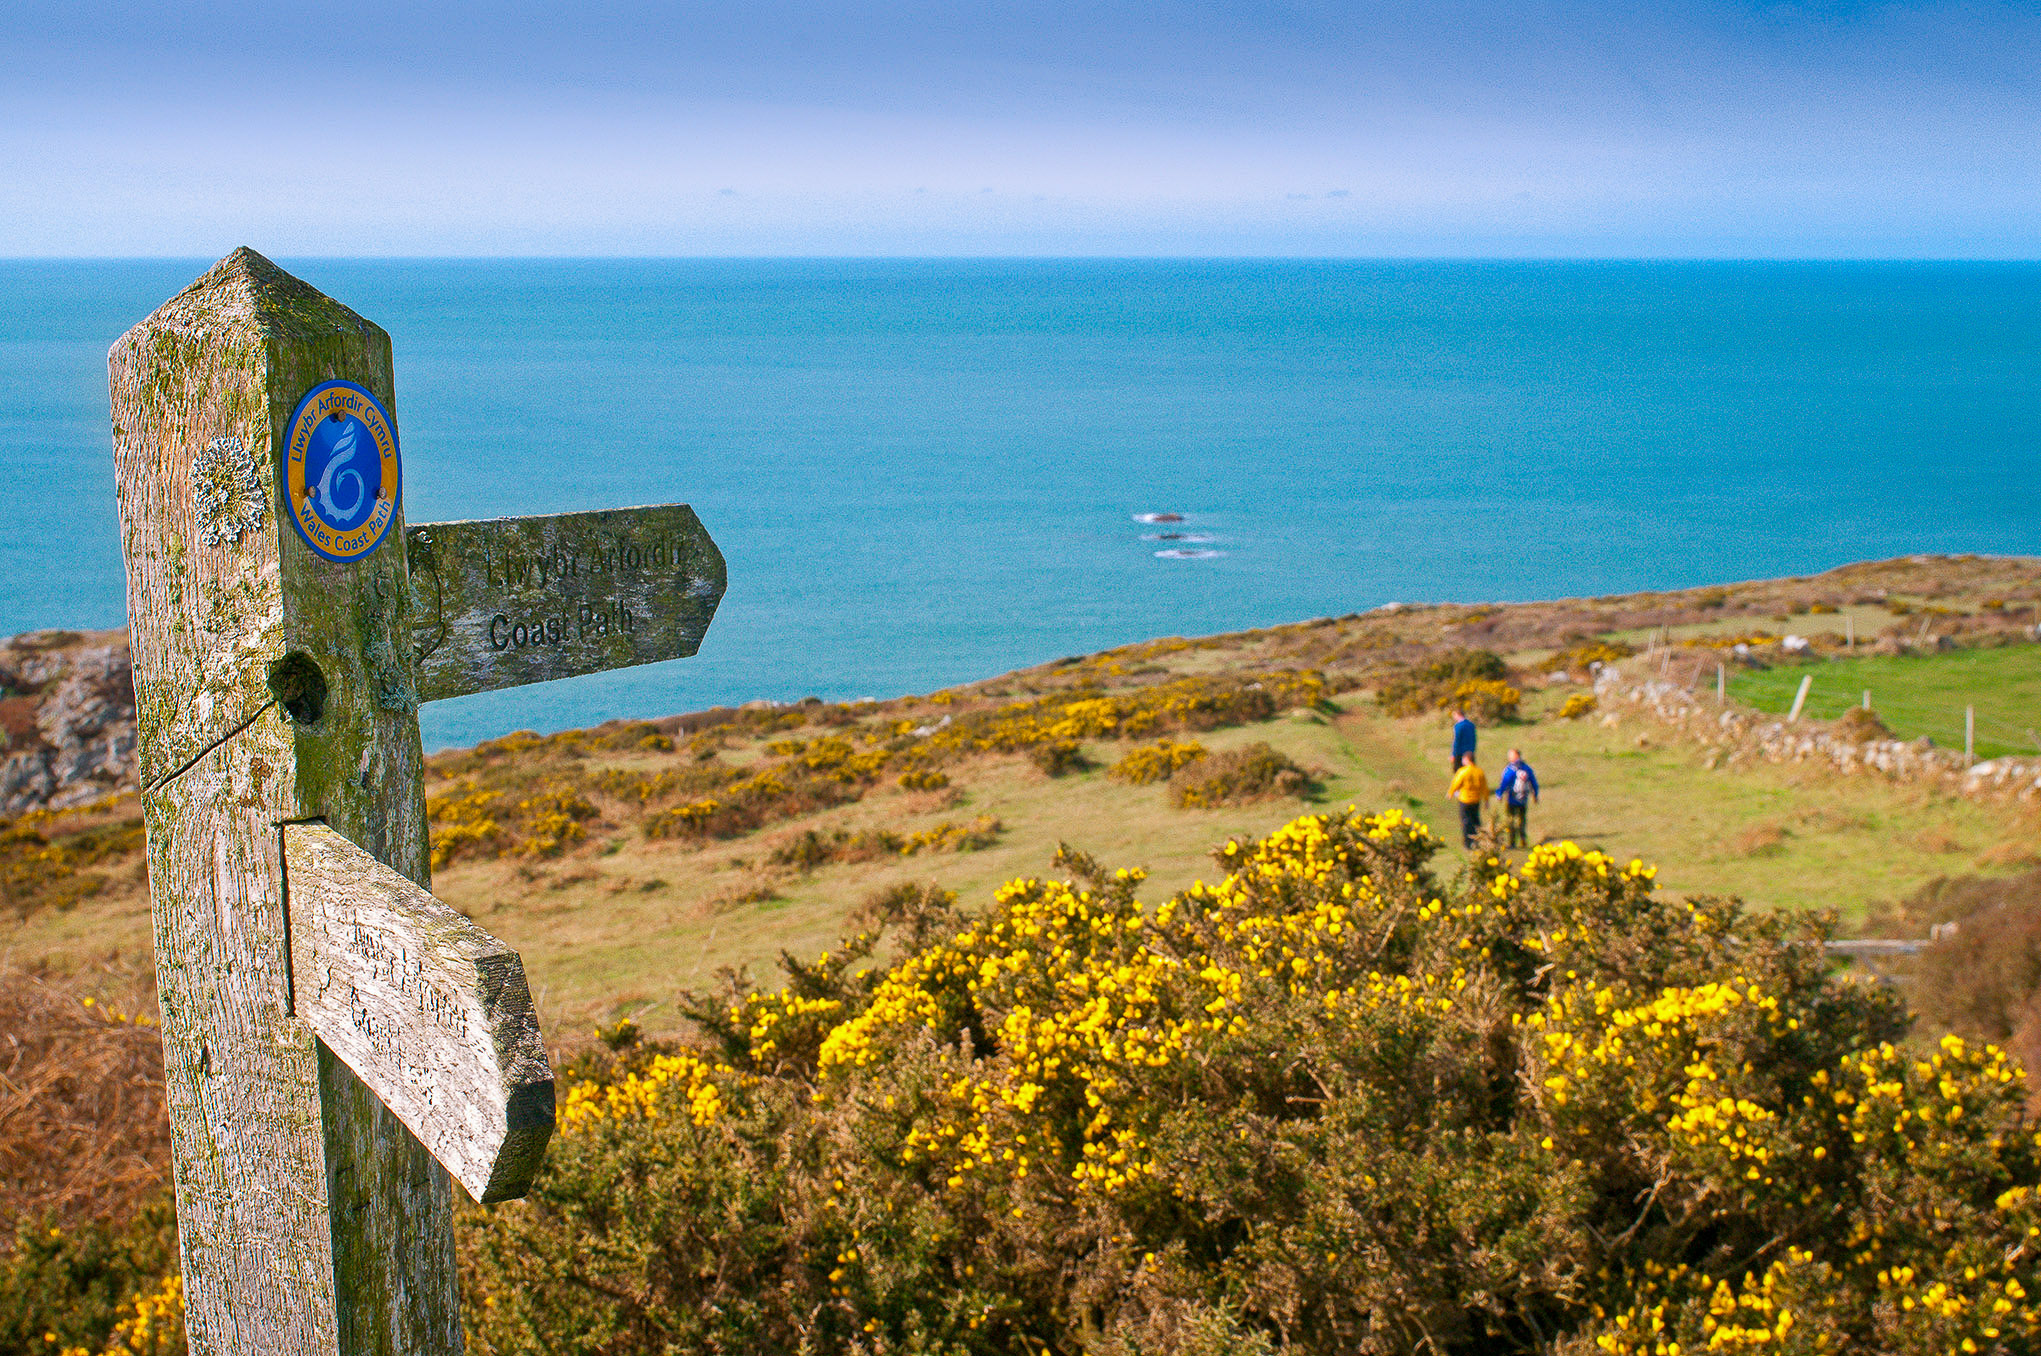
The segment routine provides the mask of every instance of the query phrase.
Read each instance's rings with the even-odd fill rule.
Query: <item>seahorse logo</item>
[[[330,379],[315,386],[302,397],[292,415],[287,442],[284,496],[298,535],[311,550],[328,561],[344,563],[360,559],[376,549],[399,514],[402,475],[394,426],[382,406],[368,389],[344,379]]]
[[[350,522],[361,508],[366,497],[366,483],[358,470],[344,468],[356,457],[358,422],[348,418],[341,433],[332,446],[317,489],[317,496],[323,505],[325,517],[335,524]],[[344,508],[339,505],[334,497],[334,485],[340,480],[353,480],[353,498]]]

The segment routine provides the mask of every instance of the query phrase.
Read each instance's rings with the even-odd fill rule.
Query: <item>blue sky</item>
[[[2041,257],[2041,4],[1560,4],[914,3],[759,0],[653,5],[606,0],[442,4],[0,3],[0,255],[217,255],[243,240],[280,255],[731,254],[1159,254]]]

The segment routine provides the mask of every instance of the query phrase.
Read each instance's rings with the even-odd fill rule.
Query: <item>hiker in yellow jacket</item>
[[[1480,828],[1480,808],[1489,791],[1489,785],[1484,772],[1476,763],[1472,752],[1463,754],[1449,786],[1449,795],[1459,803],[1464,847],[1471,849]]]

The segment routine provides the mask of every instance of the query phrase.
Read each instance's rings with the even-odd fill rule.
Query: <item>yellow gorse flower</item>
[[[136,1296],[130,1303],[132,1313],[119,1321],[107,1346],[97,1354],[80,1345],[62,1348],[61,1356],[163,1356],[183,1349],[185,1311],[181,1275],[172,1274],[163,1278],[154,1291]]]
[[[646,1069],[611,1083],[584,1082],[568,1090],[557,1119],[562,1129],[572,1131],[597,1123],[631,1118],[655,1121],[666,1117],[676,1105],[697,1126],[708,1126],[729,1110],[723,1086],[744,1081],[728,1064],[712,1065],[689,1054],[658,1055]]]
[[[1150,912],[1132,897],[1143,873],[1123,870],[1105,892],[1037,878],[1013,881],[997,892],[990,916],[952,940],[901,962],[878,983],[868,1007],[824,1036],[819,1059],[824,1078],[841,1080],[884,1059],[899,1040],[954,1031],[967,1010],[983,1014],[1000,1057],[941,1088],[937,1112],[906,1134],[902,1161],[943,1165],[942,1182],[959,1191],[989,1172],[1016,1183],[1035,1173],[1060,1174],[1081,1192],[1125,1190],[1158,1173],[1149,1133],[1123,1106],[1130,1070],[1167,1070],[1207,1041],[1241,1033],[1243,1004],[1258,990],[1311,999],[1330,1013],[1445,1012],[1465,985],[1464,972],[1415,978],[1360,966],[1346,948],[1362,937],[1356,921],[1383,908],[1383,897],[1365,877],[1328,897],[1320,887],[1355,865],[1355,849],[1332,834],[1328,817],[1306,815],[1250,847],[1231,842],[1220,854],[1230,873]],[[1346,823],[1374,844],[1426,845],[1434,841],[1424,826],[1394,811]],[[1083,1127],[1076,1143],[1064,1143],[1053,1127],[1072,1110]]]

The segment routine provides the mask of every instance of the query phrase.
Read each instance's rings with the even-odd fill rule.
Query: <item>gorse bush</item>
[[[131,865],[144,840],[139,806],[132,793],[122,793],[85,806],[61,810],[35,810],[12,820],[0,820],[0,908],[20,920],[46,909],[64,910],[104,890],[111,883],[106,872]]]
[[[1038,770],[1053,778],[1087,770],[1092,765],[1084,755],[1081,745],[1074,741],[1057,741],[1036,745],[1028,756]]]
[[[1509,670],[1500,655],[1484,649],[1451,649],[1427,662],[1398,671],[1380,683],[1377,689],[1377,703],[1391,714],[1407,716],[1423,714],[1450,706],[1465,685],[1483,683],[1505,684]]]
[[[1164,740],[1131,750],[1108,770],[1108,777],[1134,785],[1144,785],[1167,780],[1181,768],[1206,756],[1207,749],[1196,741],[1174,741]]]
[[[825,833],[810,828],[769,850],[768,862],[809,872],[824,864],[834,862],[861,862],[896,856],[912,856],[923,852],[976,851],[993,845],[1004,827],[996,816],[982,815],[967,823],[944,821],[926,830],[904,833],[882,828],[852,832],[840,829]]]
[[[1481,679],[1463,682],[1452,692],[1451,703],[1477,721],[1485,724],[1517,719],[1522,694],[1519,689],[1503,681]]]
[[[1259,842],[1230,841],[1217,853],[1224,877],[1150,906],[1136,898],[1140,872],[1106,872],[1074,852],[1058,858],[1074,879],[1013,881],[975,918],[935,891],[888,895],[899,959],[879,965],[875,931],[811,962],[785,958],[785,987],[694,1003],[703,1043],[688,1049],[641,1043],[599,1058],[568,1095],[548,1165],[528,1201],[479,1216],[465,1243],[471,1350],[490,1353],[759,1352],[861,1353],[2023,1351],[2041,1337],[2041,1147],[2021,1111],[2025,1079],[1998,1050],[1949,1039],[1919,1056],[1900,1049],[1906,1015],[1889,991],[1829,974],[1817,924],[1750,915],[1733,902],[1661,898],[1650,869],[1566,844],[1536,848],[1519,869],[1479,855],[1449,884],[1432,873],[1437,839],[1396,813],[1303,817]]]
[[[182,1295],[177,1280],[178,1244],[174,1211],[167,1194],[119,1220],[92,1220],[68,1229],[43,1220],[19,1219],[9,1247],[0,1253],[0,1351],[9,1355],[68,1356],[105,1351],[114,1356],[183,1356]]]
[[[160,1040],[153,1013],[132,1013],[148,996],[140,990],[114,1000],[22,971],[0,969],[0,1356],[59,1356],[73,1348],[149,1351],[128,1341],[171,1340],[148,1296],[177,1261],[177,1237],[169,1195],[168,1136]]]
[[[1932,1027],[2003,1044],[2031,1068],[2041,1057],[2041,870],[2010,877],[1962,877],[1932,881],[1891,913],[1871,921],[1901,928],[1901,935],[1938,935],[1909,966],[1908,991],[1917,1009]]]
[[[1239,749],[1216,753],[1187,763],[1173,774],[1168,785],[1171,803],[1179,808],[1212,808],[1255,801],[1277,795],[1301,795],[1313,788],[1309,774],[1265,742],[1256,742]]]
[[[1599,666],[1619,661],[1636,653],[1634,646],[1618,640],[1597,639],[1578,642],[1558,651],[1540,667],[1547,672],[1559,671],[1577,675],[1585,675]],[[1700,603],[1701,606],[1721,606],[1723,600],[1719,599],[1712,603]]]
[[[1857,743],[1863,743],[1893,739],[1893,733],[1872,710],[1862,707],[1852,707],[1833,723],[1833,733]]]

